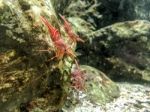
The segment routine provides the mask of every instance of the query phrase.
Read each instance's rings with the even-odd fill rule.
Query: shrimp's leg
[[[62,50],[58,50],[54,53],[56,53],[55,56],[47,60],[48,61],[50,61],[54,59],[54,58],[61,59],[62,59],[64,55],[64,51]]]
[[[43,50],[39,50],[37,51],[44,52],[54,51],[54,48],[49,48],[46,50],[47,49]]]
[[[78,70],[80,69],[79,66],[79,64],[77,60],[75,58],[74,62],[75,60],[75,64]]]
[[[56,54],[55,56],[47,60],[47,62],[52,61],[55,57],[56,59]]]
[[[62,49],[59,49],[56,54],[57,54],[57,59],[62,59],[65,53],[66,52]]]

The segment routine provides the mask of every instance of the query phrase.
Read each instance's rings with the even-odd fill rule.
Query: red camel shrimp
[[[68,46],[67,46],[63,40],[62,38],[61,40],[61,35],[59,31],[57,30],[59,29],[57,29],[50,24],[47,19],[42,16],[41,15],[41,19],[43,22],[47,27],[52,40],[56,49],[55,53],[56,53],[54,57],[49,60],[51,60],[55,58],[60,59],[62,59],[64,57],[65,53],[66,55],[72,57],[70,58],[75,58],[76,56],[72,49]]]
[[[71,77],[72,87],[77,90],[84,90],[85,82],[85,75],[83,71],[81,70],[77,61],[76,59],[75,61],[75,65],[76,65],[73,69],[71,73]]]
[[[64,28],[70,39],[74,42],[84,42],[84,40],[83,40],[77,35],[73,32],[70,24],[66,19],[65,17],[59,14],[62,19],[63,19],[64,23]]]
[[[50,35],[55,47],[56,47],[55,56],[50,59],[51,60],[55,58],[60,59],[62,59],[66,53],[67,56],[69,56],[74,59],[76,65],[76,69],[72,72],[72,85],[75,89],[82,90],[84,89],[84,79],[83,72],[80,70],[79,65],[76,59],[75,60],[76,56],[72,49],[64,43],[65,42],[61,39],[61,35],[60,32],[47,21],[47,19],[41,16],[41,19],[43,22],[47,27]],[[70,32],[69,30],[71,29],[68,29],[68,32]],[[77,41],[76,39],[75,41]]]

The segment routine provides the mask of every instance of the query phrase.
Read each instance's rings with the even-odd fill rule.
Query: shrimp
[[[64,22],[64,28],[66,32],[68,35],[68,36],[71,40],[71,41],[76,43],[77,42],[83,42],[85,41],[81,39],[78,35],[73,32],[70,24],[66,19],[65,17],[60,14],[59,14],[62,19]]]
[[[73,50],[66,44],[65,43],[61,37],[61,35],[59,31],[57,30],[59,29],[57,29],[50,24],[47,19],[42,16],[41,15],[41,19],[43,22],[47,27],[51,38],[54,45],[56,49],[55,54],[56,55],[49,60],[55,59],[53,58],[62,59],[66,53],[67,56],[69,56],[74,59],[76,56]]]
[[[73,67],[71,74],[71,84],[73,88],[77,90],[81,90],[81,91],[85,89],[84,86],[85,88],[85,72],[79,68],[78,63],[75,62],[76,66],[77,67]]]
[[[74,59],[76,65],[76,69],[71,73],[72,75],[72,85],[75,89],[82,90],[84,89],[84,73],[80,70],[79,65],[76,59],[75,60],[76,56],[72,49],[66,44],[65,43],[61,37],[61,35],[59,31],[49,23],[47,19],[42,16],[41,15],[41,19],[43,22],[47,27],[51,38],[54,45],[56,49],[55,52],[55,56],[48,60],[49,61],[55,58],[59,59],[59,60],[63,58],[66,55],[72,58],[73,59]],[[66,33],[71,32],[67,35],[74,35],[70,33],[73,31],[69,31]],[[66,29],[66,30],[70,30],[68,26]],[[76,40],[73,41],[78,41],[78,39],[77,37]],[[67,26],[67,25],[68,24],[64,25]],[[74,37],[73,39],[75,39]]]

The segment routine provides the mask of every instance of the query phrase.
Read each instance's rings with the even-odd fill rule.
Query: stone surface
[[[110,101],[114,98],[118,97],[119,95],[119,91],[120,93],[119,89],[116,84],[112,81],[102,72],[92,67],[85,65],[81,65],[81,70],[83,70],[85,74],[85,81],[86,79],[85,86],[85,93],[87,96],[85,97],[90,98],[88,99],[92,101],[90,102],[93,102],[97,104],[105,104],[105,103]]]
[[[150,33],[149,34],[150,28],[150,23],[147,21],[141,20],[138,20],[134,21],[129,21],[117,23],[101,29],[94,32],[87,36],[89,40],[86,44],[87,45],[83,46],[81,51],[83,55],[80,56],[81,63],[88,64],[100,69],[111,77],[115,79],[121,79],[125,78],[128,79],[145,80],[149,81],[150,79],[150,41],[149,37]]]
[[[90,23],[97,29],[110,25],[119,21],[126,21],[139,19],[150,20],[150,16],[149,15],[150,11],[149,4],[150,6],[150,1],[148,0],[134,0],[136,1],[130,0],[81,0],[72,0],[72,1],[64,12],[66,14],[72,16],[77,16],[85,20],[89,23]]]
[[[127,20],[132,20],[139,19],[150,20],[150,16],[149,15],[150,11],[149,4],[150,6],[150,1],[148,0],[138,0],[134,1],[130,0],[117,0],[119,3],[120,1],[118,9],[119,15],[118,14],[119,19],[124,21]]]
[[[71,90],[70,95],[69,97],[68,95],[68,100],[67,100],[63,109],[65,112],[69,111],[74,112],[78,107],[78,106],[82,108],[83,107],[84,109],[84,105],[88,105],[86,103],[97,105],[103,105],[109,102],[118,97],[119,97],[120,93],[120,91],[117,85],[106,76],[105,74],[98,70],[92,67],[84,65],[79,66],[84,73],[85,81],[85,85],[84,90],[80,91],[76,90]],[[83,108],[82,112],[84,110]]]
[[[76,104],[77,105],[73,107],[75,108],[68,108],[65,110],[64,108],[63,112],[97,112],[149,112],[150,104],[150,89],[149,84],[139,84],[135,83],[121,82],[116,82],[120,90],[120,96],[112,101],[103,105],[98,105],[94,103],[89,101],[88,97],[83,97],[86,96],[82,93],[78,94],[81,96],[79,97],[82,101],[82,104],[81,102]]]
[[[72,63],[72,59],[68,58],[65,58],[60,61],[57,60],[48,62],[46,61],[55,54],[52,52],[42,52],[39,50],[44,50],[52,47],[52,43],[46,28],[45,28],[40,19],[40,14],[51,20],[52,24],[57,24],[58,26],[59,21],[55,17],[55,13],[50,0],[45,1],[41,0],[12,0],[0,0],[0,14],[1,12],[0,19],[0,112],[20,112],[31,111],[38,107],[41,110],[45,112],[54,111],[60,109],[64,102],[66,97],[69,86],[69,79]],[[49,5],[45,3],[49,1]]]

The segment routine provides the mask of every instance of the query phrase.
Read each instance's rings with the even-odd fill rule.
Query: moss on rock
[[[50,14],[51,15],[55,14],[54,10],[47,8],[47,4],[42,0],[36,1],[38,0],[15,0],[13,3],[9,0],[2,0],[2,3],[0,0],[0,14],[1,12],[0,19],[0,104],[1,112],[10,112],[31,111],[36,109],[34,108],[38,108],[43,111],[46,112],[59,110],[63,104],[68,93],[69,84],[70,72],[73,60],[66,57],[61,62],[58,60],[47,62],[50,57],[54,55],[53,52],[40,52],[39,50],[47,49],[51,46],[51,42],[48,35],[42,25],[39,19],[40,14],[47,15],[51,20],[55,19],[54,24],[58,24],[59,22],[56,18],[51,18]],[[38,23],[37,28],[35,25]]]

